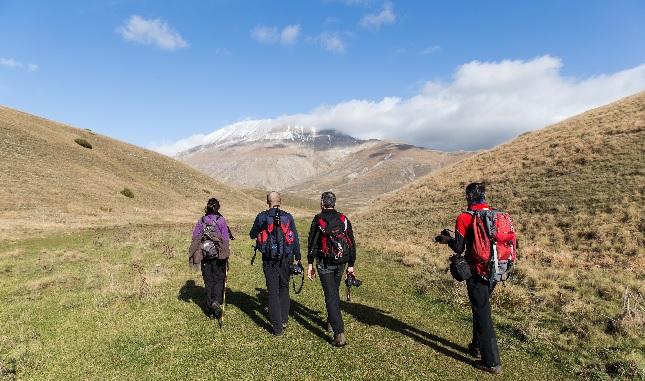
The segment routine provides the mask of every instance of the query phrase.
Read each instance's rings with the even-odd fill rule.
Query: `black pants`
[[[342,277],[345,271],[345,265],[330,266],[326,267],[320,264],[317,266],[319,276],[324,293],[326,309],[327,309],[328,320],[335,334],[344,333],[344,325],[341,314],[339,289]]]
[[[205,286],[207,307],[210,309],[213,303],[215,302],[221,305],[223,304],[224,288],[224,284],[226,273],[227,260],[218,260],[202,261],[201,268],[203,278]]]
[[[473,316],[473,334],[472,345],[480,349],[482,360],[485,366],[491,367],[501,364],[498,345],[493,325],[490,300],[490,295],[492,294],[494,287],[490,288],[488,282],[476,276],[472,276],[467,282],[467,288]]]
[[[271,323],[274,334],[279,334],[283,332],[282,324],[287,322],[290,308],[289,287],[289,271],[291,258],[286,258],[281,261],[263,260],[263,267],[268,295],[269,319]]]

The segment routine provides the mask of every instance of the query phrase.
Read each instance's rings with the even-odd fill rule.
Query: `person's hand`
[[[316,275],[316,272],[313,266],[313,264],[309,264],[308,266],[307,273],[308,278],[313,281]]]
[[[441,234],[435,237],[435,242],[439,243],[440,244],[448,244],[452,237]]]
[[[354,268],[355,267],[351,266],[347,268],[347,273],[355,276],[355,273]]]

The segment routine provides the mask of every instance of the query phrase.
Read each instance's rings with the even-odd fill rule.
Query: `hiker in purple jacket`
[[[222,307],[224,299],[224,293],[225,281],[230,251],[229,242],[233,237],[228,226],[225,218],[219,213],[220,203],[215,197],[208,200],[203,216],[198,220],[193,231],[192,238],[192,243],[189,250],[189,262],[192,268],[200,267],[204,282],[206,294],[206,305],[208,309],[216,319],[220,319],[223,312]],[[209,235],[214,238],[214,242],[217,247],[215,251],[217,255],[213,258],[208,258],[203,245],[207,242],[205,230],[213,232]]]

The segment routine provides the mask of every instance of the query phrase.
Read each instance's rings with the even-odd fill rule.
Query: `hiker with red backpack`
[[[204,212],[204,216],[197,221],[192,234],[192,241],[189,251],[189,263],[192,268],[201,268],[206,294],[206,308],[214,318],[221,320],[223,313],[224,293],[230,253],[229,241],[234,239],[225,219],[220,212],[220,202],[215,198],[210,198],[207,202]]]
[[[334,335],[333,345],[339,347],[346,345],[343,322],[340,309],[340,298],[339,289],[343,273],[350,280],[358,281],[355,277],[354,265],[356,258],[356,251],[351,222],[345,215],[335,210],[336,196],[331,192],[324,192],[321,196],[321,212],[314,217],[309,231],[308,242],[308,253],[307,257],[308,267],[307,274],[309,279],[313,280],[318,272],[323,290],[329,325]],[[317,261],[314,269],[314,259]]]
[[[517,257],[517,242],[514,229],[510,217],[507,213],[492,209],[486,202],[484,183],[470,183],[465,190],[468,209],[459,215],[456,221],[455,236],[451,237],[450,233],[446,228],[435,238],[436,242],[448,245],[456,254],[452,256],[450,270],[454,278],[459,281],[466,281],[468,294],[473,316],[473,338],[467,349],[473,357],[482,359],[477,365],[479,369],[495,374],[500,374],[502,370],[500,355],[492,319],[490,297],[497,283],[506,280],[510,274]]]
[[[294,260],[299,267],[301,256],[298,235],[294,219],[289,213],[281,209],[281,195],[277,192],[270,192],[267,196],[267,202],[269,209],[258,214],[250,231],[250,238],[256,240],[256,249],[262,253],[263,267],[268,295],[269,318],[274,336],[281,336],[288,323],[288,316],[290,308],[289,283],[291,265]]]

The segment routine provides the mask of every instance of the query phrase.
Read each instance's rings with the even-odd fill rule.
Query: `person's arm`
[[[261,230],[262,226],[261,225],[261,217],[263,214],[263,212],[257,215],[253,225],[250,231],[249,235],[251,239],[256,239]]]
[[[294,252],[295,260],[299,262],[301,261],[301,253],[299,237],[295,221],[292,215],[289,214],[290,222],[291,226],[293,226],[294,238]]]
[[[193,230],[192,237],[193,240],[198,239],[201,235],[203,231],[203,220],[201,217],[197,222]]]
[[[308,234],[307,257],[307,263],[310,264],[314,263],[316,252],[317,252],[318,238],[316,233],[319,231],[317,221],[317,216],[315,216],[312,221]]]
[[[229,244],[229,231],[228,226],[226,220],[223,216],[218,216],[217,223],[218,228],[222,237],[222,240],[224,244],[228,246]]]
[[[457,219],[455,226],[455,237],[450,239],[447,243],[450,248],[457,254],[462,254],[465,249],[465,241],[466,231],[468,224],[466,216],[471,216],[467,214],[465,217],[462,213]]]
[[[348,270],[350,272],[353,272],[353,268],[355,263],[356,257],[356,245],[353,233],[353,231],[351,223],[349,219],[347,219],[347,232],[349,239],[350,239],[352,244],[349,255]],[[351,271],[350,270],[351,267]]]

